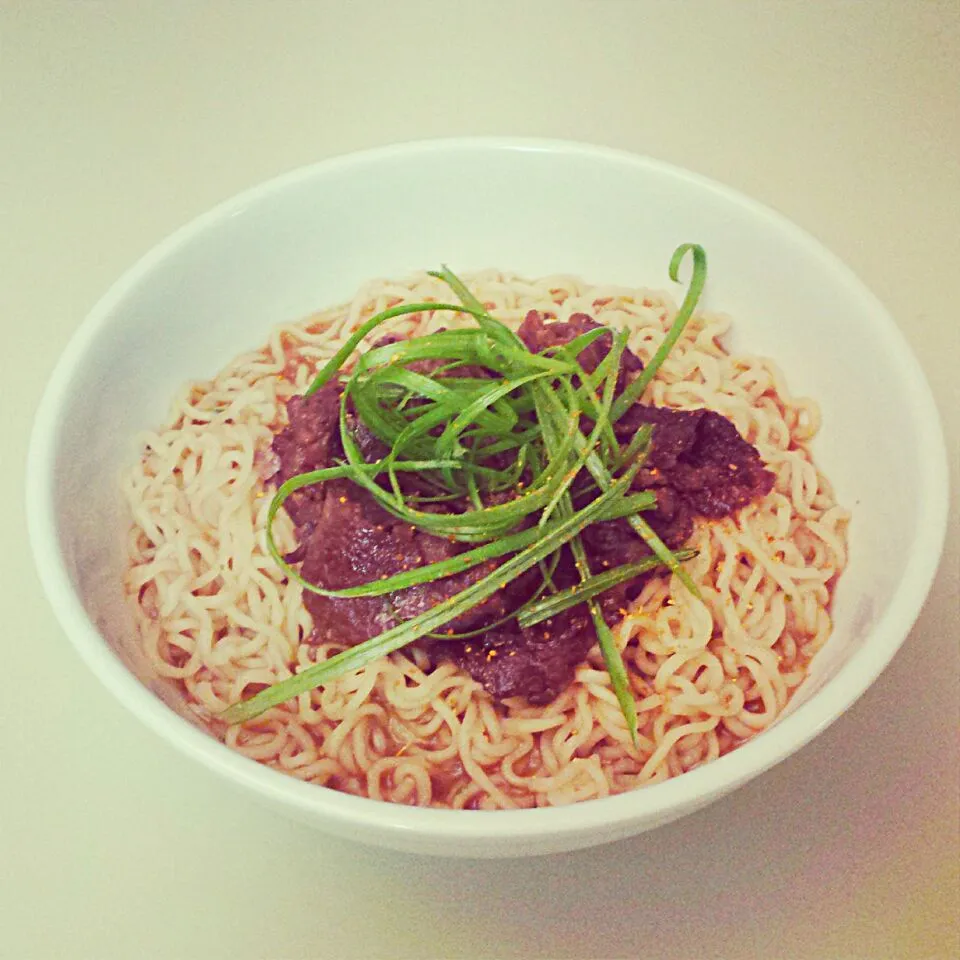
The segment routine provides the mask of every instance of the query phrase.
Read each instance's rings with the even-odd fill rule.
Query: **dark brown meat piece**
[[[332,381],[310,396],[294,396],[287,403],[288,425],[273,438],[273,451],[280,463],[275,479],[278,485],[298,474],[328,467],[344,455],[339,437],[340,388]],[[296,492],[286,500],[285,507],[296,525],[310,521],[315,503],[323,496],[323,487],[311,486]]]
[[[530,310],[516,333],[532,353],[539,353],[551,347],[560,346],[581,335],[603,327],[585,313],[573,313],[567,321],[545,321],[541,312]],[[613,343],[613,333],[607,332],[581,351],[577,358],[583,369],[589,373],[593,373],[609,352]],[[629,378],[643,369],[643,364],[631,350],[625,349],[622,354],[618,382],[618,392],[622,389]]]
[[[298,548],[288,559],[292,562],[302,561],[301,573],[308,581],[332,590],[353,587],[456,556],[465,546],[423,532],[393,517],[366,491],[347,480],[336,480],[298,490],[286,501],[288,511],[297,526]],[[381,597],[331,598],[305,590],[304,602],[320,633],[354,645],[422,613],[480,579],[493,570],[493,563]],[[288,405],[290,424],[274,439],[274,450],[280,461],[279,482],[299,473],[330,467],[342,452],[339,439],[339,389],[331,385],[308,397],[293,398]],[[519,601],[515,594],[529,589],[530,576],[513,581],[508,589],[501,591],[444,626],[457,632],[475,629],[507,614]]]
[[[586,607],[582,606],[528,629],[520,630],[513,624],[506,628],[489,631],[483,637],[461,643],[440,644],[452,658],[498,700],[519,696],[536,705],[549,703],[570,684],[576,668],[586,657],[596,638]]]
[[[654,430],[650,452],[645,466],[638,475],[633,485],[639,489],[669,489],[696,514],[712,519],[722,519],[754,500],[770,492],[775,478],[765,467],[756,449],[741,437],[735,426],[719,413],[703,409],[685,411],[635,404],[615,426],[620,441],[626,443],[643,424],[653,424]],[[676,509],[676,503],[664,501],[667,515]]]
[[[657,507],[643,516],[668,547],[678,550],[691,536],[696,516],[718,519],[729,516],[747,504],[771,491],[775,477],[765,468],[755,448],[741,437],[735,426],[719,414],[707,410],[679,411],[637,404],[615,427],[621,443],[627,443],[643,423],[653,423],[654,429],[648,460],[633,484],[638,489],[653,489],[657,496]],[[650,551],[625,519],[593,524],[581,535],[590,557],[602,568],[641,561]],[[635,598],[647,577],[643,576],[604,593],[600,604],[608,618]]]
[[[638,489],[669,488],[679,495],[695,513],[714,519],[725,517],[772,489],[773,477],[764,467],[756,450],[740,436],[734,425],[722,415],[708,410],[679,411],[636,403],[615,426],[618,439],[625,444],[644,423],[654,424],[654,437],[646,469],[642,470],[634,484]],[[573,313],[568,321],[546,321],[538,311],[530,310],[517,333],[531,352],[541,352],[550,347],[561,345],[601,325],[584,313]],[[678,546],[689,534],[693,520],[674,496],[660,496],[658,519],[670,527],[670,538]],[[578,359],[586,371],[593,372],[612,347],[612,333],[606,333],[579,354]],[[640,359],[628,349],[621,358],[621,376],[630,379],[644,368]]]
[[[457,555],[461,545],[425,533],[397,520],[380,507],[369,493],[356,487],[348,480],[331,481],[301,540],[302,574],[307,580],[333,590],[361,585]],[[331,598],[307,591],[304,602],[321,634],[355,645],[422,613],[466,588],[494,569],[490,563],[445,578],[379,597]],[[472,630],[509,612],[510,592],[500,591],[444,627],[458,631]]]
[[[706,410],[678,411],[636,404],[616,425],[617,439],[625,446],[644,423],[654,424],[651,450],[634,486],[657,491],[657,508],[645,515],[660,537],[672,548],[679,548],[690,536],[696,516],[721,519],[771,490],[774,478],[764,467],[758,453],[723,416]],[[296,492],[286,503],[297,528],[299,546],[289,560],[301,561],[304,578],[333,590],[355,586],[457,555],[465,546],[422,532],[394,518],[366,491],[343,479]],[[453,658],[497,699],[521,696],[533,704],[548,703],[568,686],[577,667],[597,640],[587,607],[583,604],[524,631],[511,620],[469,640],[419,640],[436,661]],[[380,598],[328,598],[306,591],[304,601],[320,633],[355,645],[433,607],[492,571],[494,563]],[[289,425],[274,438],[274,451],[280,462],[278,482],[302,472],[327,467],[344,457],[339,435],[340,387],[330,383],[309,398],[295,397],[288,403]],[[646,558],[650,550],[624,519],[591,525],[581,535],[593,573]],[[477,630],[505,616],[529,597],[539,579],[531,570],[438,632]],[[574,314],[565,322],[546,322],[540,312],[530,311],[517,332],[534,353],[555,346],[600,326],[585,314]],[[649,575],[627,582],[599,597],[606,622],[614,626]],[[349,423],[365,460],[372,461],[384,457],[387,448],[348,410]],[[608,332],[581,352],[578,358],[586,371],[594,371],[613,344]],[[569,550],[564,547],[555,580],[562,590],[578,581]],[[643,368],[640,359],[624,350],[618,380],[618,392]],[[405,492],[418,492],[418,477],[407,474],[402,480]],[[464,368],[449,375],[486,376],[491,372]],[[429,506],[429,510],[463,510],[460,503]],[[439,363],[432,360],[421,372],[431,373]]]

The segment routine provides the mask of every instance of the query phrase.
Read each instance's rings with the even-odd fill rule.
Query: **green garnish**
[[[638,400],[687,324],[705,283],[706,257],[700,246],[685,243],[673,254],[669,272],[675,282],[684,256],[693,254],[693,274],[686,297],[660,348],[641,374],[616,398],[615,389],[628,333],[614,333],[612,347],[594,371],[587,373],[578,360],[581,351],[608,330],[593,330],[538,354],[531,353],[513,330],[494,318],[447,267],[432,274],[446,283],[461,303],[424,302],[390,307],[364,322],[321,370],[305,392],[310,395],[335,379],[341,386],[339,428],[345,459],[338,465],[292,477],[278,489],[268,509],[266,539],[271,556],[287,576],[310,591],[329,597],[385,597],[412,586],[432,582],[506,556],[490,573],[421,614],[278,683],[225,710],[220,718],[231,724],[243,722],[436,631],[496,593],[506,582],[535,569],[541,583],[523,605],[506,616],[525,628],[586,602],[608,673],[634,743],[638,742],[635,705],[624,663],[597,600],[604,592],[662,564],[675,573],[695,595],[698,590],[680,565],[693,551],[670,551],[641,515],[656,505],[655,493],[630,491],[631,483],[646,459],[652,428],[646,426],[621,450],[612,426]],[[280,554],[272,526],[286,499],[304,487],[345,478],[366,491],[389,513],[421,531],[471,545],[456,556],[351,588],[331,590],[309,582]],[[653,552],[649,559],[593,574],[580,535],[589,524],[624,517]],[[375,347],[358,356],[350,372],[343,369],[364,339],[392,317],[435,311],[468,314],[476,321],[476,328],[449,330]],[[352,423],[354,414],[388,451],[381,460],[368,464],[358,447]],[[581,583],[559,592],[553,580],[561,549],[569,544]],[[424,488],[414,496],[403,491],[402,474],[415,472]],[[434,513],[421,507],[454,500],[463,512]],[[420,361],[440,361],[429,375],[410,367]],[[474,376],[460,368],[480,369],[493,375]]]
[[[562,612],[597,596],[662,564],[658,557],[651,556],[634,563],[624,564],[583,580],[579,585],[553,595],[549,598],[531,606],[517,617],[520,626],[526,628],[549,619]],[[674,553],[677,561],[685,561],[697,555],[695,550],[681,550]]]
[[[230,723],[242,722],[347,672],[358,669],[378,658],[400,648],[458,616],[492,595],[507,581],[518,576],[576,536],[585,527],[599,518],[606,503],[627,489],[640,464],[633,467],[590,504],[554,527],[535,544],[516,554],[491,573],[452,597],[442,601],[429,610],[331,658],[262,691],[251,698],[229,708],[220,717]]]
[[[612,421],[618,421],[629,407],[638,401],[681,335],[691,317],[702,293],[707,274],[706,253],[700,245],[687,243],[679,246],[672,256],[669,268],[669,277],[675,282],[679,282],[679,267],[688,252],[692,254],[694,264],[689,288],[669,330],[657,351],[637,378],[629,384],[614,404],[612,414]]]

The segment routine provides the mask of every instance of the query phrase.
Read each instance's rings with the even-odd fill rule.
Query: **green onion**
[[[613,636],[594,597],[589,596],[587,603],[601,652],[616,696],[627,724],[634,746],[638,745],[636,710],[625,667]],[[594,448],[602,432],[609,424],[609,413],[612,403],[615,385],[619,370],[619,361],[627,339],[623,336],[615,338],[610,353],[616,351],[615,362],[611,363],[604,387],[604,396],[596,412],[595,426],[589,438],[581,444],[582,448],[574,469],[567,473],[570,483],[589,457],[595,457]],[[544,427],[544,439],[547,450],[555,455],[557,435],[563,422],[553,417],[550,401],[559,402],[550,391],[544,391],[542,384],[535,384],[535,398],[540,401],[538,416]],[[572,538],[570,545],[576,568],[584,584],[590,580],[589,560],[579,536]],[[573,510],[571,499],[567,488],[559,490],[560,498],[556,503],[562,516],[569,516]],[[629,468],[628,475],[636,474],[644,461],[639,458]],[[575,436],[583,441],[578,425]]]
[[[221,719],[237,724],[428,635],[488,599],[510,581],[535,568],[540,582],[527,600],[497,623],[515,620],[523,629],[586,602],[613,688],[636,744],[636,711],[626,669],[597,599],[607,591],[661,564],[677,575],[694,594],[698,590],[679,564],[694,554],[668,550],[641,515],[656,505],[655,492],[630,490],[649,450],[652,427],[645,424],[622,450],[612,427],[641,395],[688,323],[705,281],[706,259],[701,247],[684,243],[672,256],[669,273],[674,282],[685,255],[692,253],[694,269],[688,292],[664,341],[642,373],[615,397],[628,332],[612,332],[612,347],[591,373],[578,360],[583,351],[610,330],[600,327],[538,354],[530,352],[516,333],[494,317],[447,266],[431,274],[446,283],[461,303],[420,302],[389,307],[365,321],[316,375],[305,396],[335,381],[340,395],[339,432],[345,460],[333,466],[294,476],[279,487],[267,511],[266,541],[269,552],[285,575],[308,591],[333,598],[382,597],[459,574],[496,559],[496,569],[421,614],[226,709]],[[423,532],[463,543],[466,549],[450,558],[356,586],[334,590],[309,582],[279,551],[272,527],[288,498],[315,484],[346,478],[369,494],[389,514]],[[625,518],[653,553],[641,561],[593,575],[580,534],[589,524]],[[470,316],[476,327],[446,330],[357,352],[364,340],[390,318],[437,311]],[[565,546],[572,552],[581,582],[559,593],[553,578]],[[370,464],[363,458],[355,432],[357,420],[385,446],[385,456]],[[403,475],[415,473],[422,488],[412,495],[404,492]],[[434,513],[419,507],[448,501],[461,512]],[[515,497],[489,504],[489,496],[513,491]],[[418,372],[414,365],[429,361],[431,373]],[[488,631],[489,627],[452,636],[467,637]]]
[[[638,515],[628,516],[627,521],[652,551],[681,581],[691,594],[702,600],[699,589],[679,563],[672,552],[661,540],[646,521]],[[586,466],[602,490],[608,489],[611,482],[611,473],[593,452],[588,452]],[[575,438],[575,444],[583,448],[587,447],[581,433],[577,435],[579,439]],[[552,402],[557,402],[553,395],[547,394]]]
[[[515,578],[574,537],[601,514],[605,505],[626,490],[636,470],[632,469],[612,484],[608,490],[587,506],[545,532],[536,543],[517,553],[494,571],[457,594],[440,602],[429,610],[335,656],[265,689],[249,699],[228,708],[220,717],[227,723],[239,723],[257,716],[267,710],[352,670],[358,669],[379,658],[404,646],[463,614],[501,589],[503,583]]]
[[[687,253],[691,253],[694,261],[693,272],[687,293],[666,336],[658,349],[639,376],[628,385],[614,405],[611,417],[615,423],[635,403],[639,400],[643,392],[652,380],[677,341],[692,316],[705,284],[707,272],[706,253],[700,245],[687,243],[680,246],[674,253],[669,266],[669,277],[677,283],[679,267]]]
[[[586,579],[576,586],[532,606],[517,616],[518,624],[524,628],[532,626],[597,596],[625,582],[662,565],[659,557],[649,556],[640,561],[622,565]],[[696,556],[696,550],[682,550],[675,553],[676,558],[682,562]]]

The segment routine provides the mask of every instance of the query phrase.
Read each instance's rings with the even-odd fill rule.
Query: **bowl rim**
[[[286,172],[234,195],[186,223],[145,253],[116,280],[80,323],[55,366],[36,412],[26,460],[26,510],[29,537],[40,581],[62,629],[86,665],[126,708],[179,751],[263,798],[306,817],[359,834],[373,826],[378,833],[443,841],[562,840],[636,822],[670,820],[698,801],[700,806],[767,770],[800,749],[852,706],[884,670],[908,635],[932,585],[944,544],[948,507],[948,473],[945,441],[938,411],[921,366],[890,313],[844,262],[806,231],[772,209],[719,182],[670,163],[628,151],[569,140],[486,136],[413,140],[335,156]],[[243,757],[169,708],[125,666],[88,616],[68,573],[57,535],[54,468],[60,435],[60,413],[68,399],[72,381],[114,310],[157,266],[220,222],[308,180],[332,180],[358,166],[461,151],[536,152],[580,157],[600,164],[624,164],[668,176],[735,204],[802,247],[863,303],[887,349],[898,352],[904,392],[917,426],[917,441],[926,458],[918,494],[917,534],[925,548],[913,551],[886,611],[874,625],[866,642],[809,701],[733,752],[679,777],[626,793],[565,806],[483,813],[403,806],[354,796],[301,781]]]

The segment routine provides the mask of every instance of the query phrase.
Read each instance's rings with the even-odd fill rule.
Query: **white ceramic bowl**
[[[399,849],[448,855],[515,856],[577,848],[644,831],[701,808],[787,757],[838,718],[871,684],[899,648],[920,610],[940,557],[946,517],[946,458],[938,417],[920,368],[888,313],[842,263],[784,218],[722,186],[668,165],[615,151],[567,143],[481,139],[402,145],[332,160],[289,174],[229,201],[185,227],[148,254],[114,285],[79,329],[57,367],[37,415],[28,462],[28,511],[31,539],[42,580],[66,634],[91,669],[130,711],[172,744],[248,793],[316,828]],[[782,721],[737,751],[679,778],[628,794],[562,808],[490,813],[415,809],[361,799],[297,781],[235,754],[177,713],[177,698],[141,670],[121,600],[122,541],[126,523],[117,485],[119,470],[136,456],[133,435],[163,419],[175,389],[186,379],[210,376],[237,353],[262,343],[272,325],[347,299],[364,280],[448,263],[460,272],[498,265],[533,275],[567,271],[597,282],[669,287],[666,265],[676,245],[694,240],[708,249],[710,276],[705,304],[734,314],[734,345],[774,357],[785,370],[791,389],[819,399],[825,421],[815,454],[852,511],[850,563],[835,594],[835,631]]]

